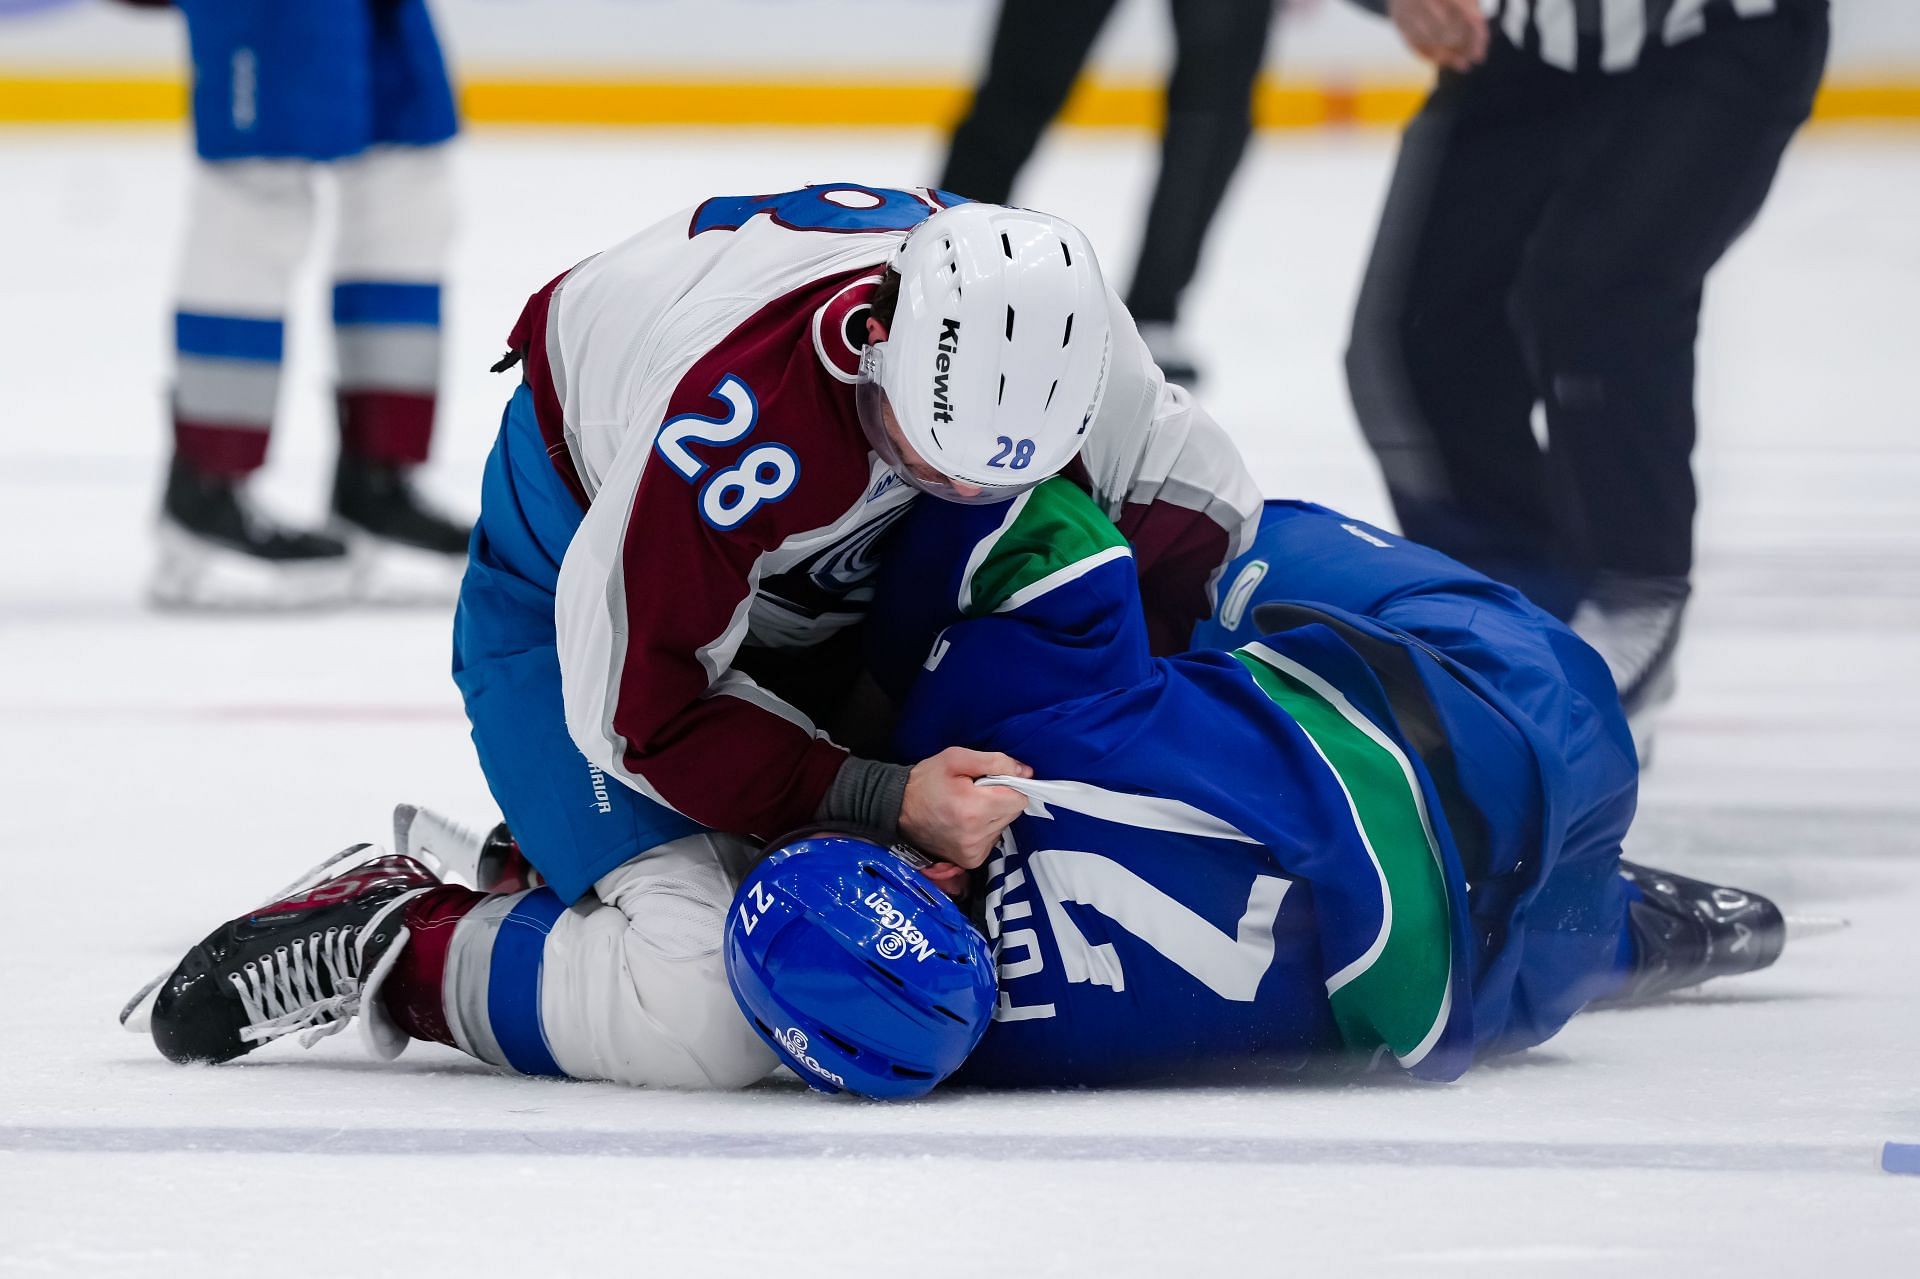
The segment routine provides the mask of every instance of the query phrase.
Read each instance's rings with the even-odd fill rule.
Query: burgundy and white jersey
[[[523,352],[543,436],[558,473],[586,510],[559,572],[555,621],[570,735],[593,764],[695,820],[722,830],[770,838],[811,818],[847,754],[806,718],[735,668],[742,646],[811,647],[863,616],[881,535],[919,496],[867,449],[853,395],[870,298],[888,261],[910,228],[955,196],[832,183],[774,195],[711,198],[580,264],[533,295],[510,341]],[[1209,613],[1221,567],[1251,541],[1261,499],[1231,441],[1180,388],[1168,386],[1112,293],[1113,351],[1105,398],[1071,473],[1133,540],[1156,643],[1182,650],[1194,624]]]

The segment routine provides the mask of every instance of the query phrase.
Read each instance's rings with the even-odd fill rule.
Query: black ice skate
[[[349,597],[353,570],[346,543],[324,534],[286,528],[262,515],[252,504],[242,481],[204,471],[176,456],[170,466],[158,532],[159,558],[149,592],[155,606],[173,608],[301,608],[340,604]]]
[[[1647,1000],[1718,977],[1758,971],[1775,963],[1784,947],[1787,929],[1782,913],[1772,901],[1741,889],[1716,885],[1622,860],[1621,875],[1638,888],[1642,896],[1629,904],[1629,925],[1638,950],[1638,961],[1625,986],[1603,1002],[1614,1005]]]
[[[455,596],[465,565],[471,527],[440,514],[422,501],[409,467],[343,455],[338,462],[332,498],[334,529],[350,546],[356,562],[357,591],[364,599],[389,603],[428,603],[449,601]]]
[[[1568,623],[1606,662],[1617,686],[1643,769],[1650,762],[1656,717],[1675,695],[1674,664],[1690,587],[1685,577],[1634,577],[1603,573]]]
[[[288,894],[218,928],[194,948],[160,984],[148,1021],[153,1039],[162,1054],[177,1062],[225,1062],[285,1035],[305,1031],[306,1044],[344,1028],[398,956],[407,935],[398,912],[407,899],[440,883],[432,871],[417,861],[362,844],[327,862]],[[312,879],[336,862],[357,853],[371,858],[316,882]],[[142,1000],[138,995],[122,1021]]]

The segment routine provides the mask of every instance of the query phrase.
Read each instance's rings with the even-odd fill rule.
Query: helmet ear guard
[[[738,1004],[764,1042],[801,1078],[815,1089],[884,1099],[922,1096],[960,1065],[977,1044],[991,1019],[996,993],[993,962],[985,940],[954,905],[896,853],[868,838],[831,830],[813,830],[783,840],[742,882],[725,926],[725,971]]]

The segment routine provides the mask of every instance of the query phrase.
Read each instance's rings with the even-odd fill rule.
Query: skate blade
[[[162,611],[263,612],[309,611],[340,607],[350,601],[354,578],[353,567],[348,558],[291,564],[272,563],[205,541],[168,522],[161,522],[157,535],[159,551],[146,598],[151,606]]]
[[[1851,920],[1841,917],[1794,916],[1789,914],[1785,919],[1788,941],[1800,942],[1813,937],[1829,935],[1848,930],[1851,926]]]
[[[151,1012],[159,990],[174,970],[170,968],[159,974],[141,987],[123,1007],[119,1014],[119,1023],[130,1033],[141,1035],[151,1033]]]
[[[147,1034],[150,1030],[151,1010],[157,998],[158,991],[178,965],[177,961],[138,989],[123,1006],[119,1014],[120,1025],[130,1033]],[[368,854],[367,861],[386,852],[378,846],[368,843],[352,845],[329,857],[262,901],[253,909],[259,909],[317,884],[327,877],[326,872],[341,862],[358,854]]]
[[[393,817],[395,853],[416,858],[429,866],[440,879],[459,882],[471,887],[477,886],[478,862],[486,837],[451,819],[419,806],[403,803],[395,806]]]
[[[348,543],[353,564],[352,596],[359,602],[378,607],[444,607],[456,602],[467,565],[466,555],[448,555],[424,550],[370,535],[345,521],[336,521],[328,530]]]

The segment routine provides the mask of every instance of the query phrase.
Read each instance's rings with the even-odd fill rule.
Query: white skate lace
[[[250,961],[227,976],[241,1000],[249,1021],[238,1033],[243,1041],[259,1044],[307,1029],[300,1042],[306,1047],[345,1028],[360,1003],[359,956],[353,944],[356,927],[332,928],[289,943],[257,961]]]

